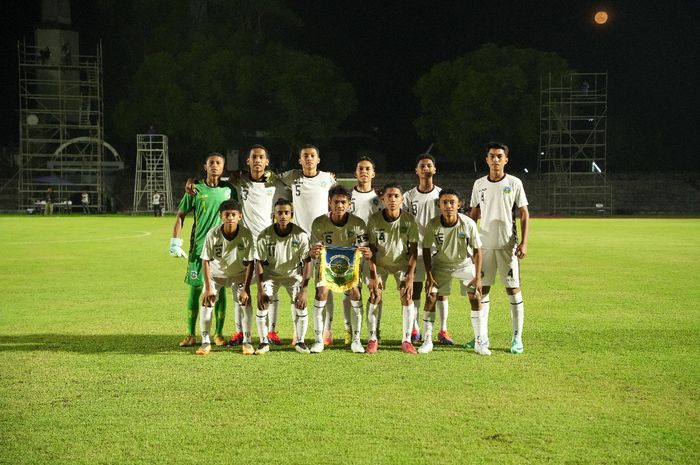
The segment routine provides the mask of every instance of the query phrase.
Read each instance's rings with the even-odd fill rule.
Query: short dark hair
[[[435,166],[436,164],[436,160],[434,156],[426,153],[427,154],[422,154],[417,157],[415,163],[415,165],[418,165],[421,160],[428,159],[432,161]]]
[[[509,153],[509,149],[508,145],[505,144],[500,142],[494,141],[488,141],[485,146],[487,154],[491,149],[502,149],[507,157],[508,157]]]
[[[362,161],[367,161],[371,163],[373,169],[376,171],[376,165],[372,158],[368,157],[370,156],[363,155],[358,158],[356,165],[358,164]]]
[[[455,189],[449,188],[445,188],[440,191],[438,199],[445,195],[455,195],[461,202],[461,198],[460,195]]]
[[[220,213],[227,210],[234,210],[240,212],[241,212],[241,207],[238,201],[234,199],[228,199],[220,204],[219,209],[219,213]]]
[[[403,188],[396,182],[392,181],[383,185],[381,189],[381,194],[383,195],[386,191],[387,189],[392,188],[398,189],[403,195]]]
[[[319,157],[320,155],[320,150],[315,146],[311,144],[305,144],[303,145],[302,145],[299,151],[300,153],[305,149],[314,149]]]
[[[217,157],[221,158],[224,162],[225,165],[226,159],[221,153],[216,152],[212,152],[206,156],[204,163],[206,164],[207,161],[212,157]]]
[[[289,205],[292,209],[293,211],[293,204],[289,199],[282,197],[281,197],[275,202],[274,207],[285,205]]]
[[[328,192],[328,196],[329,200],[336,196],[345,196],[349,201],[351,198],[351,193],[347,188],[340,184],[335,184],[330,188]]]
[[[250,156],[250,153],[255,149],[261,149],[265,152],[265,156],[269,159],[269,153],[266,147],[260,144],[255,144],[251,146],[248,156]]]

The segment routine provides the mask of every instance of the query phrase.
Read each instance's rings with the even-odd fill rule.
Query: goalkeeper
[[[225,162],[223,156],[217,153],[213,153],[206,158],[204,166],[206,173],[206,178],[196,184],[196,195],[185,194],[179,204],[170,245],[170,254],[177,258],[188,258],[187,272],[185,278],[185,283],[189,285],[189,293],[187,305],[187,333],[184,339],[179,343],[179,347],[192,347],[196,345],[195,330],[200,307],[199,300],[204,286],[201,260],[200,255],[208,232],[211,228],[220,224],[219,207],[222,202],[231,198],[236,199],[235,190],[231,184],[221,180]],[[223,335],[226,307],[225,289],[221,289],[214,310],[216,321],[214,343],[218,346],[226,345],[226,341]],[[193,212],[194,218],[190,239],[189,256],[182,248],[183,241],[180,237],[185,217],[189,212]]]

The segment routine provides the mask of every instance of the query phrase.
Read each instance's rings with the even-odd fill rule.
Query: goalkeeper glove
[[[183,240],[179,238],[171,238],[170,243],[169,251],[170,255],[176,258],[184,258],[188,256],[181,247],[183,243]]]

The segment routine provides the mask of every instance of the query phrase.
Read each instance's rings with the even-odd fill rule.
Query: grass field
[[[319,355],[300,356],[288,345],[262,356],[246,357],[233,349],[221,349],[204,358],[176,346],[184,332],[186,287],[182,282],[186,262],[169,257],[167,251],[172,218],[75,216],[71,217],[0,217],[1,275],[6,291],[0,310],[0,464],[214,463],[327,464],[538,464],[700,464],[700,240],[700,219],[533,219],[529,256],[523,263],[526,354],[509,355],[510,321],[506,297],[500,284],[492,290],[490,326],[493,356],[481,358],[460,347],[438,347],[431,355],[409,356],[400,352],[400,308],[395,290],[388,294],[383,317],[383,345],[377,355],[353,355],[340,343]],[[460,344],[472,337],[465,300],[451,299],[450,329]],[[281,305],[282,336],[292,336],[287,298]],[[227,332],[232,328],[230,311]]]

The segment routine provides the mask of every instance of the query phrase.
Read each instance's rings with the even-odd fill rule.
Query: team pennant
[[[320,279],[332,292],[344,292],[358,285],[360,277],[360,252],[356,247],[336,246],[328,246],[322,249],[320,260]]]

